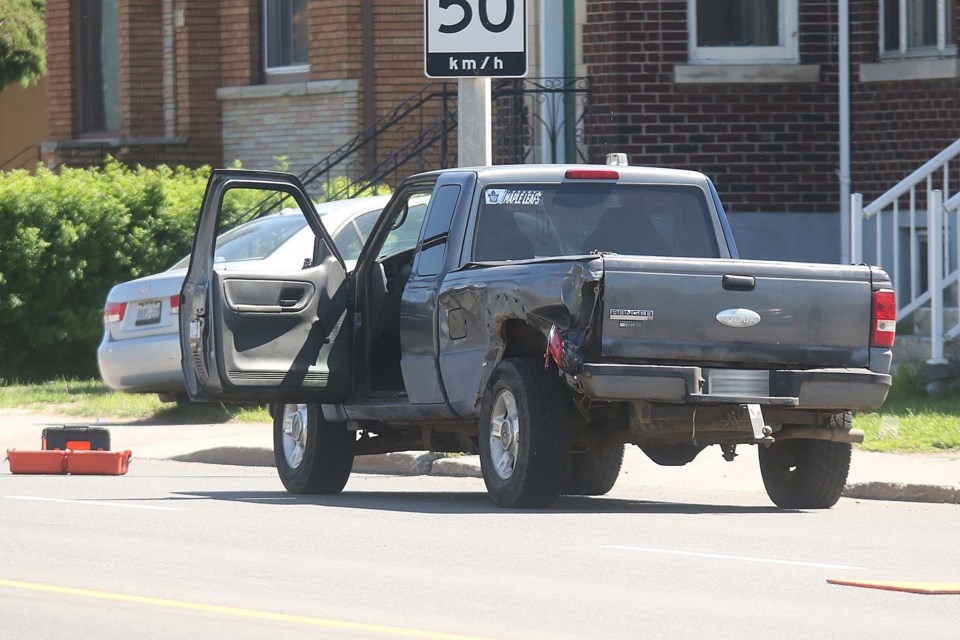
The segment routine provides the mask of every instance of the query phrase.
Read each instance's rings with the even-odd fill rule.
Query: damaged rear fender
[[[585,337],[596,309],[602,275],[602,261],[597,255],[579,258],[473,265],[447,275],[439,293],[439,356],[441,373],[451,406],[463,418],[475,418],[479,413],[480,399],[494,369],[504,357],[532,355],[543,356],[547,335],[553,326],[572,336]],[[540,353],[530,353],[533,344]]]

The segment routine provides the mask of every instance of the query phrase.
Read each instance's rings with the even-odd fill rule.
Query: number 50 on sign
[[[425,72],[428,77],[521,77],[527,74],[526,0],[425,0]]]

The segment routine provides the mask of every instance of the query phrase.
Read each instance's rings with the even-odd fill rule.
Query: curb
[[[210,464],[265,467],[275,467],[274,455],[272,450],[264,448],[240,447],[217,447],[173,456],[169,459],[176,461]]]
[[[430,471],[430,475],[438,476],[457,477],[468,477],[483,478],[482,473],[480,468],[478,456],[463,456],[465,457],[445,458],[441,458],[434,461]]]
[[[359,456],[355,460],[352,472],[370,474],[418,476],[427,475],[455,477],[482,477],[478,456],[469,456],[450,458],[436,458],[433,454],[426,452],[400,452],[386,454]],[[261,467],[275,467],[273,450],[265,448],[243,447],[216,447],[173,456],[168,459],[180,462]]]
[[[376,455],[360,456],[356,457],[353,466],[353,472],[375,474],[402,475],[428,475],[432,468],[434,461],[433,455],[429,453],[418,453],[400,452]]]
[[[869,482],[865,483],[857,483],[846,486],[843,492],[843,497],[872,500],[900,501],[930,503],[960,504],[960,490],[949,486],[876,482]]]
[[[433,454],[425,452],[399,452],[378,455],[358,456],[355,460],[352,472],[370,474],[415,476],[424,475],[444,477],[467,477],[482,478],[478,455],[444,458],[435,458]],[[950,486],[878,482],[851,483],[844,488],[843,497],[855,499],[950,504],[960,504],[960,489]],[[218,447],[175,456],[169,459],[182,462],[263,467],[274,467],[273,450],[262,448],[238,447]]]

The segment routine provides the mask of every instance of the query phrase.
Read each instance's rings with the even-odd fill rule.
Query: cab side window
[[[460,185],[446,185],[439,188],[433,198],[421,236],[417,260],[414,269],[415,274],[422,276],[436,275],[441,271],[443,263],[450,225],[461,190]]]

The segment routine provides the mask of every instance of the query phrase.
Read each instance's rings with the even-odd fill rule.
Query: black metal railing
[[[376,167],[386,161],[394,163],[399,161],[394,150],[385,159],[379,159],[377,151],[384,147],[385,139],[405,141],[425,140],[429,138],[432,144],[440,143],[436,151],[439,164],[447,167],[450,162],[450,149],[448,136],[439,137],[428,135],[439,123],[446,122],[452,117],[455,127],[457,86],[453,82],[429,84],[403,101],[386,114],[367,126],[351,139],[303,172],[299,177],[306,186],[318,184],[343,175],[351,183],[365,181],[364,175],[384,173]],[[422,154],[424,150],[401,141],[402,146],[413,159]],[[378,159],[372,166],[365,166],[364,159],[369,157]]]
[[[457,91],[455,82],[430,84],[405,100],[339,148],[307,169],[300,177],[305,185],[319,185],[339,176],[345,177],[348,184],[324,193],[328,198],[349,193],[352,185],[387,183],[394,185],[407,174],[428,170],[445,168],[456,165]],[[533,78],[495,81],[492,88],[493,136],[494,163],[514,164],[540,161],[554,163],[561,159],[573,163],[585,162],[584,124],[589,108],[589,86],[586,78]],[[368,158],[376,158],[376,163],[363,162]]]
[[[19,169],[33,169],[41,160],[40,145],[29,145],[18,152],[0,164],[0,171],[13,171]]]
[[[514,164],[538,162],[555,163],[561,160],[570,163],[586,163],[584,124],[589,108],[589,85],[586,78],[531,78],[496,81],[492,91],[493,124],[492,129],[494,162],[498,164]]]
[[[111,150],[116,150],[116,145],[110,142],[78,141],[68,141],[60,144],[56,163],[49,167],[53,172],[65,167],[104,167]]]
[[[456,166],[457,84],[452,82],[430,84],[406,99],[331,153],[301,172],[300,179],[313,195],[327,201],[351,196],[369,187],[384,184],[395,186],[408,174]],[[498,164],[517,164],[541,161],[555,163],[563,156],[566,162],[579,163],[587,161],[584,146],[584,123],[589,107],[589,88],[586,78],[532,78],[495,81],[492,88],[493,142],[494,162]],[[278,208],[283,200],[267,198],[243,216],[243,220],[261,216]]]

